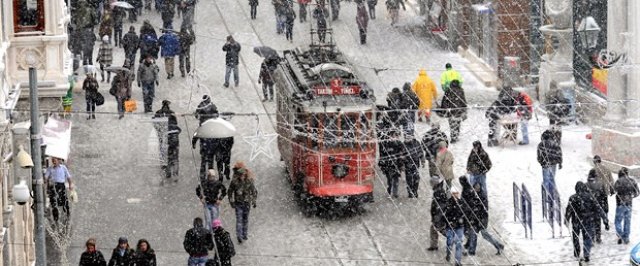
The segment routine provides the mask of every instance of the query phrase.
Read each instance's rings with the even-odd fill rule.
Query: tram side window
[[[368,118],[366,113],[361,113],[358,122],[359,123],[358,128],[358,138],[360,143],[360,147],[364,149],[368,146],[370,141],[371,141],[371,137],[372,131],[370,130],[371,126],[371,119]]]
[[[323,144],[324,148],[333,148],[337,147],[338,141],[338,135],[339,131],[337,117],[332,114],[328,114],[324,117],[323,134]]]
[[[356,143],[356,126],[355,122],[356,120],[352,115],[344,114],[341,116],[341,120],[340,124],[341,126],[342,136],[341,147],[346,148],[354,148]]]
[[[299,141],[307,135],[307,122],[305,114],[297,113],[295,114],[294,125],[294,131],[295,141]]]
[[[320,138],[319,131],[320,123],[319,119],[319,115],[311,115],[309,119],[309,132],[307,135],[310,140],[310,147],[314,149],[314,150],[318,150],[319,146],[319,136]]]

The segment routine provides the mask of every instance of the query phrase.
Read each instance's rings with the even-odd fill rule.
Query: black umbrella
[[[277,51],[267,46],[257,46],[259,47],[254,47],[253,51],[260,56],[264,58],[275,58],[279,57]]]

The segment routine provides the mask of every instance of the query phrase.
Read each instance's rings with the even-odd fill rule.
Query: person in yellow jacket
[[[460,84],[460,86],[462,86],[463,80],[461,74],[457,71],[452,69],[452,65],[450,63],[446,63],[445,68],[447,69],[441,75],[441,86],[442,90],[446,92],[449,88],[450,83],[454,80],[458,80]]]
[[[412,86],[413,91],[418,97],[420,101],[418,109],[418,118],[421,123],[423,115],[427,121],[429,121],[430,115],[430,110],[437,98],[437,92],[435,84],[424,69],[421,69],[418,76],[414,82]]]

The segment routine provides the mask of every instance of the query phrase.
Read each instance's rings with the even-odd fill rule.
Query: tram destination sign
[[[321,85],[317,85],[313,87],[313,89],[316,95],[355,95],[359,94],[361,89],[359,85],[343,86],[341,79],[334,79],[330,81],[330,86]]]

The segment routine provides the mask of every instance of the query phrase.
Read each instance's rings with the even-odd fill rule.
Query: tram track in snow
[[[388,265],[388,261],[384,257],[380,246],[376,241],[371,229],[365,222],[361,215],[363,214],[356,214],[359,215],[358,219],[360,224],[366,233],[367,237],[375,249],[380,259],[384,265]],[[333,237],[326,225],[322,218],[318,217],[321,229],[327,237],[332,247],[332,251],[335,256],[337,261],[342,266],[346,265],[342,260],[350,260],[347,258],[340,258],[338,255],[338,249]],[[248,66],[248,64],[244,57],[240,55],[240,61],[248,78],[251,82],[251,86],[254,90],[256,94],[260,97],[260,90],[257,86]],[[229,24],[216,0],[212,1],[225,29],[230,36],[232,32]],[[257,38],[260,45],[265,46],[265,44],[252,22],[247,24],[251,27],[252,32]],[[267,115],[269,123],[275,131],[276,126],[274,124],[273,117]],[[262,108],[268,114],[267,107],[264,102],[261,102]],[[232,90],[236,98],[241,102],[241,98],[237,95],[236,90]],[[240,6],[239,7],[246,19],[246,10]]]

